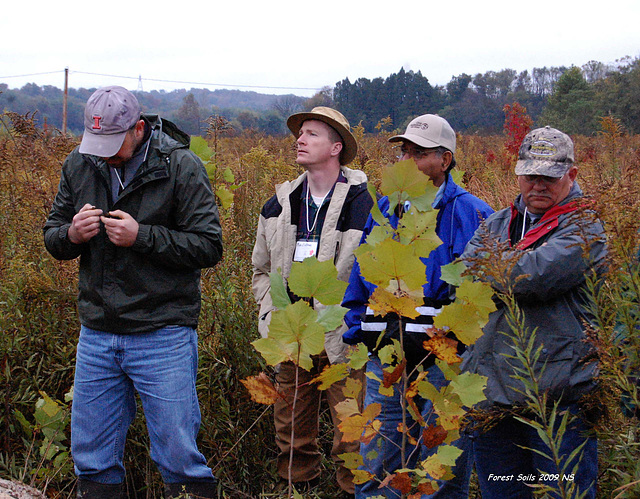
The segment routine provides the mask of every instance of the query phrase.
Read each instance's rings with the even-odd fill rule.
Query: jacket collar
[[[574,181],[572,188],[566,198],[557,205],[548,210],[540,219],[533,228],[530,229],[520,241],[516,243],[515,248],[520,249],[525,249],[530,247],[553,230],[559,226],[559,217],[577,210],[580,205],[578,201],[582,196],[582,191],[578,184]],[[511,213],[510,228],[518,216],[524,217],[524,203],[522,200],[522,195],[518,195],[514,203],[511,204]]]
[[[438,201],[434,208],[441,209],[454,198],[460,196],[466,192],[463,188],[457,185],[450,174],[451,173],[446,174],[442,196]]]

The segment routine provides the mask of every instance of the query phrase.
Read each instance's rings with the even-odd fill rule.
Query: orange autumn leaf
[[[388,388],[392,386],[396,382],[400,379],[406,365],[406,358],[404,358],[394,369],[392,372],[383,371],[383,384],[384,388]]]
[[[394,488],[398,490],[403,494],[408,494],[411,490],[412,483],[411,478],[408,473],[396,473],[390,481],[390,485]]]
[[[368,444],[378,432],[381,426],[381,421],[375,419],[379,414],[382,406],[378,403],[368,405],[361,413],[356,413],[345,418],[341,418],[341,422],[338,426],[339,430],[343,433],[342,442],[349,442],[362,441]]]
[[[418,386],[420,382],[426,377],[427,373],[426,371],[421,371],[418,375],[416,379],[411,383],[406,391],[405,397],[410,407],[413,411],[413,416],[416,421],[422,426],[426,424],[422,415],[420,409],[417,405],[414,399],[417,394],[418,396]]]
[[[418,484],[418,490],[420,494],[430,495],[435,494],[436,490],[433,486],[431,481],[423,481]]]
[[[431,352],[438,358],[450,364],[457,363],[462,360],[457,354],[458,341],[454,339],[439,335],[435,335],[422,343],[425,349]]]
[[[429,448],[433,448],[439,445],[444,442],[448,434],[447,430],[446,430],[441,426],[436,426],[430,425],[425,427],[422,434],[423,441],[425,446]]]
[[[274,404],[281,396],[276,389],[272,382],[263,371],[260,374],[246,378],[245,380],[240,380],[250,393],[251,399],[258,403],[268,405]]]

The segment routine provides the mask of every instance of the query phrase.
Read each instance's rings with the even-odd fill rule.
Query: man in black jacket
[[[184,492],[214,498],[216,480],[195,442],[201,419],[195,386],[197,366],[197,324],[200,308],[200,270],[215,265],[222,256],[221,230],[215,199],[203,164],[189,149],[189,137],[168,121],[141,114],[136,97],[126,89],[115,86],[98,89],[88,100],[85,110],[85,130],[82,142],[65,160],[57,194],[44,229],[45,246],[56,259],[69,260],[80,256],[79,293],[80,336],[77,352],[72,413],[72,452],[79,481],[77,497],[112,498],[120,496],[125,472],[122,461],[127,430],[136,413],[135,392],[139,394],[145,412],[151,445],[151,456],[161,471],[169,498]]]

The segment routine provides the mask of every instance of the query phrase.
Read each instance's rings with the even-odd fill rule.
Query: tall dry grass
[[[60,401],[71,386],[78,327],[75,301],[77,263],[54,261],[43,248],[41,229],[56,191],[61,163],[78,141],[42,133],[30,117],[3,114],[0,123],[0,445],[0,476],[7,478],[37,464],[29,452],[14,411],[30,414],[41,390]],[[225,485],[227,497],[275,497],[274,443],[271,412],[253,404],[238,381],[265,368],[250,342],[258,337],[256,322],[257,309],[251,293],[251,254],[260,207],[273,194],[276,183],[295,178],[302,170],[295,165],[295,140],[291,137],[270,137],[248,132],[239,137],[217,137],[215,161],[219,167],[232,169],[238,188],[232,207],[221,211],[225,250],[223,261],[215,268],[203,271],[203,310],[200,323],[200,362],[198,389],[203,417],[199,445]],[[618,124],[603,122],[603,133],[590,137],[575,137],[580,183],[604,219],[611,248],[613,274],[631,255],[630,248],[637,248],[640,219],[640,137],[625,134]],[[516,160],[504,147],[504,136],[469,136],[459,136],[456,157],[467,189],[497,209],[507,206],[518,192],[513,168]],[[610,497],[615,486],[640,478],[640,472],[634,468],[639,460],[637,420],[625,419],[618,409],[616,384],[608,384],[614,388],[603,393],[601,403],[609,409],[607,423],[597,428],[602,438],[601,489],[598,497]],[[130,431],[126,457],[129,497],[161,497],[161,480],[148,454],[148,441],[143,417],[140,413]],[[361,148],[352,167],[364,170],[375,185],[379,183],[383,169],[394,161],[395,152],[386,139],[393,133],[382,126],[378,135],[364,135],[362,128],[354,129]],[[72,497],[73,475],[57,476],[48,485],[50,497]],[[335,496],[332,463],[324,462],[325,472],[316,494],[322,498]],[[322,445],[332,445],[326,416],[323,420]],[[631,455],[621,460],[617,450],[623,442],[630,443]],[[44,482],[35,476],[36,485]]]

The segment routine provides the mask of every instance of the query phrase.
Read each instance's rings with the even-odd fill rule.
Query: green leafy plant
[[[70,406],[62,404],[51,398],[44,392],[40,392],[41,398],[37,400],[33,416],[34,422],[30,422],[19,410],[15,410],[15,416],[27,437],[29,448],[22,475],[16,478],[24,482],[30,474],[30,486],[38,486],[45,491],[49,482],[57,475],[64,475],[72,470],[71,460],[67,446],[68,437],[66,431],[70,421]],[[65,395],[65,402],[69,403],[73,396],[72,391]]]
[[[451,330],[469,345],[481,335],[481,328],[494,308],[489,287],[462,276],[465,267],[459,264],[443,267],[443,278],[458,288],[458,300],[443,309],[434,326],[425,336],[424,357],[434,356],[450,384],[439,390],[426,380],[426,372],[407,372],[402,337],[381,349],[379,356],[386,366],[380,392],[387,396],[393,395],[393,385],[400,384],[402,393],[402,467],[386,479],[404,495],[412,492],[428,493],[438,489],[437,479],[447,477],[461,451],[449,444],[458,438],[466,408],[483,399],[484,377],[460,372],[456,340],[447,336]],[[367,304],[380,316],[394,313],[400,316],[415,317],[422,300],[422,286],[426,283],[425,266],[419,257],[427,255],[441,243],[435,232],[437,212],[431,207],[437,190],[412,161],[401,161],[383,172],[381,184],[382,194],[389,196],[392,209],[409,201],[411,207],[397,228],[392,227],[375,204],[372,210],[372,217],[378,224],[356,252],[363,276],[378,287]],[[339,327],[346,310],[339,306],[347,284],[336,279],[337,273],[331,262],[319,262],[313,257],[299,263],[294,263],[288,283],[292,292],[303,298],[314,298],[327,307],[317,313],[306,301],[290,302],[282,276],[277,273],[271,274],[271,295],[277,310],[272,315],[268,336],[252,343],[270,366],[289,360],[301,369],[311,370],[311,356],[319,354],[324,347],[324,334]],[[422,426],[427,427],[413,400],[418,395],[432,401],[438,417],[438,426],[424,430],[441,434],[439,450],[413,470],[408,468],[407,448],[411,437],[407,417],[410,413]],[[381,423],[377,418],[381,409],[380,404],[373,404],[361,410],[352,397],[336,406],[344,441],[366,441],[378,436]],[[349,368],[360,369],[367,363],[367,349],[362,345],[350,351],[348,363],[331,365],[315,380],[322,389],[346,377]],[[263,374],[245,381],[255,401],[272,404],[281,395]],[[341,455],[353,472],[355,484],[377,479],[363,465],[362,456],[357,453]],[[357,393],[363,388],[359,386],[350,388]]]
[[[211,151],[209,146],[204,138],[197,136],[191,137],[190,148],[203,162],[220,206],[225,209],[229,208],[233,202],[233,192],[245,183],[241,182],[235,185],[235,177],[231,169],[228,167],[220,171],[215,160],[215,153]]]

